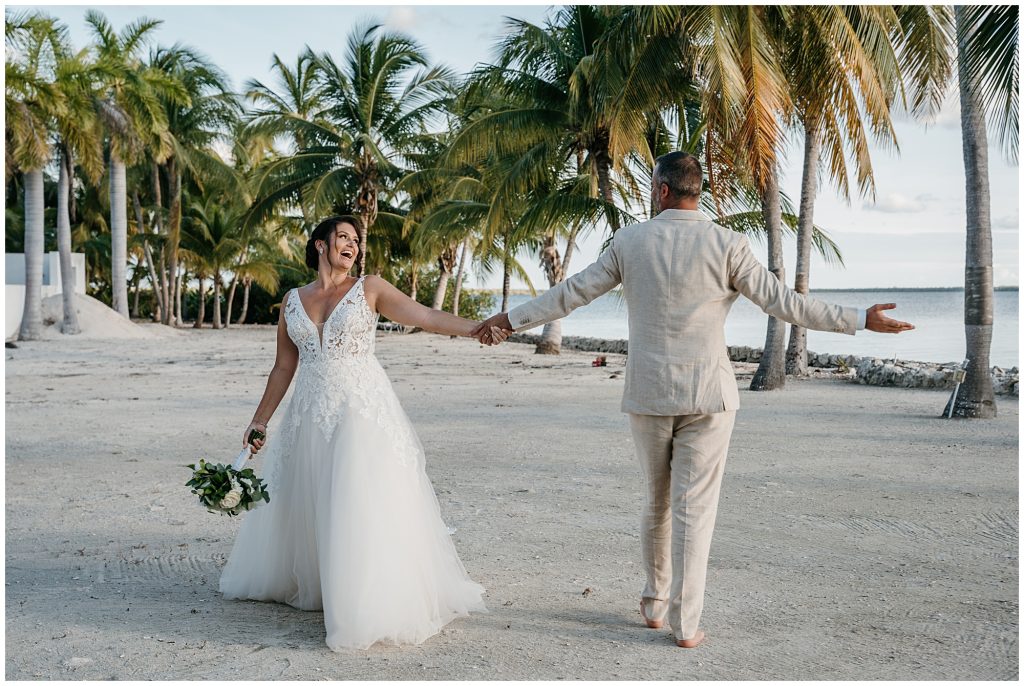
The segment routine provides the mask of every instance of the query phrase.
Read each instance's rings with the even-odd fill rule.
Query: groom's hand
[[[471,336],[477,339],[481,344],[490,345],[500,344],[514,331],[509,321],[507,313],[499,313],[482,322],[471,332]]]
[[[912,330],[915,328],[912,324],[896,320],[888,317],[881,312],[884,310],[889,310],[897,308],[895,303],[888,303],[886,304],[876,304],[868,308],[867,312],[865,328],[872,331],[883,333],[899,333],[903,331]]]

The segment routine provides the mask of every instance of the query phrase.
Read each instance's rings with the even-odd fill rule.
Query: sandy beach
[[[173,332],[145,325],[153,334],[135,339],[64,338],[28,343],[6,350],[6,678],[11,679],[424,679],[1017,679],[1018,675],[1018,400],[1000,396],[998,418],[991,421],[938,420],[945,392],[881,388],[821,379],[788,382],[784,392],[752,393],[740,377],[741,399],[712,547],[703,624],[709,641],[697,650],[675,649],[666,630],[644,629],[637,609],[642,582],[638,535],[640,481],[626,418],[619,411],[624,357],[608,354],[608,368],[592,368],[588,352],[536,357],[531,346],[515,344],[494,348],[425,333],[379,335],[377,352],[426,449],[428,471],[468,573],[486,588],[489,613],[455,621],[422,646],[333,653],[325,645],[322,615],[277,604],[222,600],[217,581],[240,522],[201,510],[184,485],[197,458],[228,462],[236,453],[273,361],[274,327]]]

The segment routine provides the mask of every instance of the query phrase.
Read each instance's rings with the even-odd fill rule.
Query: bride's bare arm
[[[287,391],[298,365],[298,350],[288,335],[284,315],[286,303],[291,292],[289,292],[282,301],[280,310],[277,334],[276,359],[268,378],[264,393],[252,421],[243,436],[243,445],[247,444],[250,431],[254,428],[259,429],[265,434],[267,430],[267,424]],[[252,444],[254,453],[261,449],[265,439],[257,439]]]
[[[372,275],[365,278],[364,289],[370,307],[394,322],[405,325],[419,327],[427,331],[443,334],[470,337],[478,322],[459,317],[449,313],[429,308],[417,302],[380,277]]]

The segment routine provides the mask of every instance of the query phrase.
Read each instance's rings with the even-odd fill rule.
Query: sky
[[[898,154],[875,146],[871,152],[877,187],[875,200],[855,198],[847,205],[829,184],[822,184],[815,209],[815,222],[827,230],[843,251],[845,267],[833,266],[812,258],[811,283],[814,288],[954,287],[963,285],[965,241],[965,190],[958,99],[952,95],[929,126],[896,115]],[[154,34],[158,44],[184,43],[206,54],[231,77],[237,90],[251,77],[270,85],[275,82],[269,69],[273,52],[291,65],[305,46],[341,54],[351,28],[369,19],[412,35],[425,49],[429,58],[463,72],[491,59],[508,16],[541,24],[551,5],[274,6],[270,5],[175,6],[163,5],[36,6],[67,23],[76,46],[84,46],[90,39],[83,17],[90,6],[103,12],[117,29],[143,16],[164,21]],[[989,145],[994,282],[998,286],[1019,286],[1019,168],[1009,165],[995,145]],[[782,188],[796,204],[800,196],[802,142],[794,134],[783,165]],[[599,225],[582,239],[568,271],[575,274],[597,258],[608,229]],[[518,256],[536,287],[547,287],[536,256],[525,253]],[[501,274],[470,275],[472,287],[501,288]],[[794,239],[786,238],[784,263],[790,284],[795,264]],[[766,248],[754,241],[755,253],[766,262]],[[527,286],[514,277],[513,289]]]

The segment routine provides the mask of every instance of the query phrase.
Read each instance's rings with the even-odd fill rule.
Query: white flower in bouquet
[[[238,505],[242,498],[243,490],[241,486],[237,484],[234,484],[228,493],[224,496],[220,502],[220,507],[224,509],[232,509]]]
[[[212,513],[234,516],[243,511],[251,510],[259,505],[270,502],[270,496],[260,478],[256,477],[251,468],[240,469],[238,465],[211,464],[202,459],[196,464],[186,466],[193,470],[192,478],[186,483],[198,497],[200,505]]]

